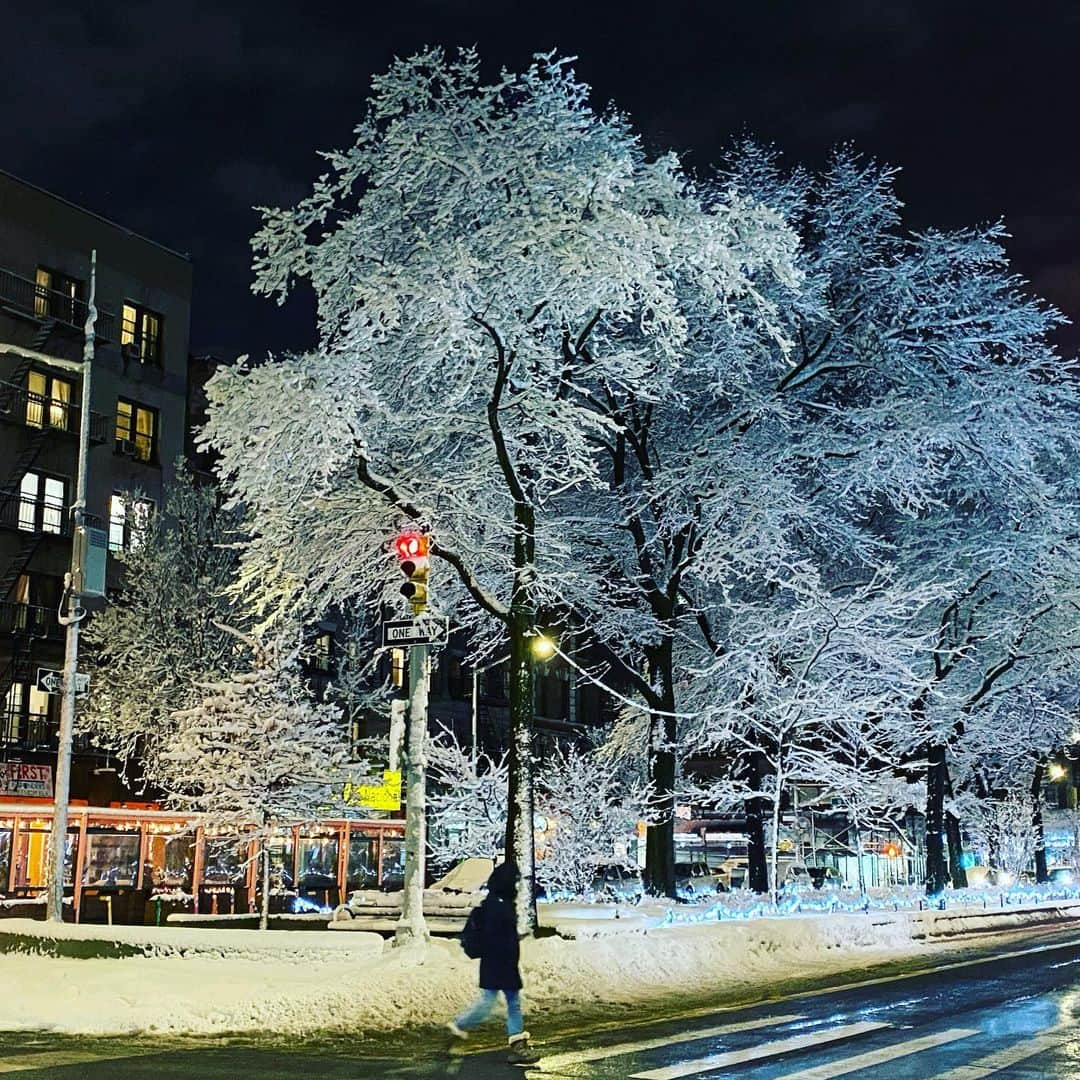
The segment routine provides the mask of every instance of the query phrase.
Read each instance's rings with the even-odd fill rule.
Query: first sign
[[[59,694],[63,692],[64,676],[61,670],[45,668],[37,668],[36,688],[40,691],[49,694]],[[75,679],[76,695],[82,695],[88,692],[90,675],[76,672]]]

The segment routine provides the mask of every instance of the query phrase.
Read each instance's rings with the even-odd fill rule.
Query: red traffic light
[[[394,542],[394,549],[399,559],[404,560],[428,556],[428,537],[422,533],[409,532],[400,534]]]

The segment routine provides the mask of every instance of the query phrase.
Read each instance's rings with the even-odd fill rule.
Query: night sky
[[[630,113],[651,150],[676,149],[692,167],[706,170],[733,136],[746,132],[775,143],[792,160],[820,166],[831,145],[845,140],[904,169],[898,185],[913,227],[951,227],[1004,217],[1011,233],[1013,265],[1072,319],[1080,323],[1080,141],[1077,137],[1080,4],[880,0],[677,3],[448,0],[338,4],[276,0],[240,4],[224,0],[103,5],[60,1],[49,4],[6,4],[0,21],[6,46],[0,72],[0,167],[193,257],[196,271],[191,348],[225,357],[310,345],[313,333],[311,303],[294,299],[283,309],[250,293],[250,237],[259,223],[253,205],[294,203],[323,167],[315,151],[347,145],[362,113],[371,75],[426,44],[477,45],[492,74],[503,64],[519,70],[541,49],[579,56],[577,71],[594,89],[595,104],[613,102]],[[1069,352],[1080,347],[1080,329],[1073,326],[1060,339]]]

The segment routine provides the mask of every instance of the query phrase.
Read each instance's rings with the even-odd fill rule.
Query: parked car
[[[743,889],[746,885],[749,869],[749,861],[747,857],[739,856],[733,856],[725,859],[716,870],[729,890]]]
[[[1074,884],[1077,879],[1076,873],[1072,867],[1068,866],[1057,866],[1049,869],[1048,876],[1049,882],[1053,884],[1070,885]]]
[[[676,892],[681,899],[694,899],[728,891],[727,875],[720,871],[711,869],[702,861],[675,863]]]
[[[807,866],[807,870],[815,889],[840,889],[846,887],[846,883],[837,871],[832,867]]]
[[[786,869],[781,878],[781,886],[786,889],[799,890],[809,890],[816,888],[807,866],[799,864],[791,864]]]
[[[640,873],[637,869],[617,863],[611,863],[599,866],[592,882],[591,889],[594,895],[604,900],[636,903],[642,899],[644,888]]]

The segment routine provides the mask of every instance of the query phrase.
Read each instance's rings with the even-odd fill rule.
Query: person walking
[[[468,955],[479,956],[479,995],[470,1006],[445,1026],[456,1040],[467,1040],[469,1031],[484,1021],[491,1013],[501,991],[507,1007],[508,1062],[517,1065],[534,1064],[540,1057],[529,1046],[529,1034],[524,1028],[520,998],[522,981],[519,970],[520,953],[515,906],[516,889],[520,876],[516,863],[507,860],[494,869],[487,882],[487,896],[471,914],[461,941]]]

